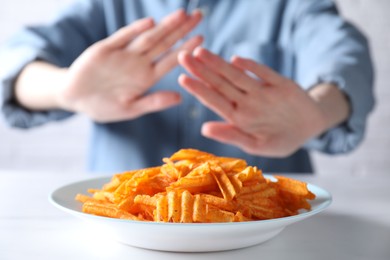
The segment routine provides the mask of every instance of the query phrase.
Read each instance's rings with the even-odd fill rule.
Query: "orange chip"
[[[310,210],[311,206],[308,200],[314,199],[315,195],[308,190],[306,183],[278,175],[275,182],[265,178],[260,170],[256,167],[248,166],[244,160],[226,157],[219,157],[212,154],[192,149],[182,149],[175,153],[171,157],[163,159],[164,164],[160,166],[130,171],[114,175],[101,189],[92,189],[88,190],[92,197],[80,194],[74,198],[84,204],[82,210],[86,213],[109,217],[145,221],[184,223],[191,223],[248,221],[277,218],[298,214],[301,209]]]
[[[195,194],[193,209],[193,221],[203,223],[201,222],[206,222],[206,213],[207,215],[206,208],[206,203],[202,200],[200,195],[198,193],[196,196]]]
[[[225,199],[225,200],[229,201],[233,199],[236,195],[237,194],[235,188],[226,174],[221,167],[217,166],[214,166],[213,169],[215,171],[211,172],[211,173],[217,183],[219,188]]]
[[[116,218],[133,220],[137,220],[139,219],[135,216],[125,211],[119,209],[113,205],[104,203],[97,203],[92,201],[88,201],[83,204],[83,209],[82,207],[83,212],[96,215],[109,217],[112,218]]]
[[[211,158],[215,157],[215,155],[201,151],[194,149],[182,149],[177,152],[173,154],[170,158],[172,161],[189,160],[195,161],[202,162],[209,160]]]
[[[315,195],[309,191],[307,187],[307,183],[297,180],[289,178],[282,176],[274,176],[277,180],[276,185],[281,189],[287,192],[301,196],[307,197],[309,199],[314,199]]]
[[[184,192],[183,190],[181,201],[181,215],[180,222],[183,223],[189,223],[193,222],[193,216],[194,200],[193,196],[186,190]]]
[[[216,196],[209,194],[200,194],[201,198],[206,204],[211,205],[218,208],[228,211],[234,211],[235,207],[233,202],[231,201],[227,201],[226,199]]]
[[[174,191],[171,191],[167,193],[168,213],[168,221],[170,222],[174,222],[176,223],[180,221],[181,217],[181,197],[179,193]]]
[[[204,163],[194,169],[184,177],[179,179],[168,187],[168,190],[173,189],[183,189],[187,190],[191,193],[195,193],[204,192],[208,191],[213,190],[217,187],[217,184],[210,172],[211,171],[209,163]]]
[[[227,211],[212,207],[208,207],[207,212],[207,217],[206,215],[207,222],[234,222],[235,218],[235,214],[231,212]]]
[[[158,222],[168,222],[168,207],[167,198],[166,196],[162,196],[157,199],[156,208],[154,214],[154,220]]]
[[[94,199],[86,195],[82,194],[77,194],[75,198],[75,200],[76,200],[83,203],[88,202],[86,201],[94,200]]]

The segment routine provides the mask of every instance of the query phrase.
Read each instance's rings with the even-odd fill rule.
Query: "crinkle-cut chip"
[[[168,222],[172,222],[177,223],[180,221],[181,217],[181,195],[179,192],[175,191],[171,191],[167,193],[168,213]]]
[[[225,172],[230,173],[235,173],[243,171],[247,166],[247,164],[245,160],[235,158],[223,157],[217,157],[213,160],[220,165]]]
[[[209,159],[215,157],[215,155],[205,152],[194,149],[181,149],[172,155],[170,158],[172,161],[189,160],[194,160],[204,162],[204,161]]]
[[[108,183],[103,185],[102,189],[92,189],[88,190],[92,197],[79,194],[74,198],[83,203],[83,211],[92,214],[120,218],[136,219],[144,221],[175,222],[189,223],[194,222],[217,222],[246,221],[275,218],[298,214],[301,209],[310,210],[311,206],[308,200],[314,199],[315,195],[308,190],[306,183],[280,176],[276,176],[276,181],[264,177],[261,170],[253,166],[248,166],[244,160],[226,157],[220,157],[193,149],[182,149],[169,158],[163,158],[165,165],[125,172],[114,175]]]
[[[192,194],[196,193],[205,192],[213,190],[218,186],[214,178],[210,173],[210,166],[207,162],[194,169],[188,174],[184,177],[173,183],[167,188],[167,190],[178,189],[183,189],[187,190]]]
[[[135,193],[138,194],[147,194],[152,195],[157,193],[164,192],[167,186],[168,187],[171,183],[175,182],[171,179],[169,179],[165,177],[162,174],[151,176],[148,182],[143,182],[135,189]]]
[[[208,207],[207,208],[207,214],[206,216],[207,222],[213,223],[218,222],[234,222],[235,218],[235,214],[231,212],[223,210],[210,206]]]
[[[237,172],[243,170],[247,165],[245,160],[240,159],[236,158],[224,157],[218,157],[212,154],[205,152],[193,149],[182,149],[170,156],[170,160],[175,161],[187,161],[191,162],[195,161],[201,163],[208,161],[209,162],[215,162],[219,164],[225,171],[230,172],[232,171]]]
[[[251,218],[260,219],[267,219],[278,218],[287,216],[286,211],[275,201],[271,198],[244,199],[238,198],[237,201],[238,205],[238,209],[245,213],[245,215]]]
[[[129,180],[125,180],[117,187],[113,193],[114,195],[114,199],[116,202],[124,197],[125,197],[129,194],[126,193],[126,190],[127,182],[131,181],[130,178]]]
[[[166,196],[162,196],[157,199],[156,207],[154,213],[154,220],[158,222],[168,222],[168,205],[167,198]]]
[[[266,182],[266,180],[263,176],[261,171],[257,169],[257,167],[248,166],[243,170],[242,171],[237,173],[230,177],[232,183],[237,191],[240,191],[243,186],[250,186],[255,184],[260,183]]]
[[[134,175],[135,174],[139,172],[141,170],[131,170],[133,171],[128,171],[117,174],[114,175],[113,178],[118,178],[120,182],[121,183],[126,180],[127,180],[131,179]]]
[[[180,190],[187,190],[192,193],[198,193],[207,192],[213,190],[217,185],[214,179],[211,175],[206,175],[208,176],[198,176],[186,178],[183,178],[179,181],[167,188],[168,191],[177,189]]]
[[[195,162],[193,162],[186,160],[181,160],[183,161],[179,161],[175,162],[175,166],[178,171],[179,171],[179,178],[183,178],[184,177],[189,173],[196,167],[200,164]]]
[[[207,207],[206,203],[202,200],[200,195],[198,194],[194,196],[193,215],[193,221],[196,222],[202,223],[206,222],[207,208]]]
[[[232,175],[234,176],[229,176],[230,181],[234,188],[237,193],[240,193],[243,186],[241,181],[236,177],[238,176]]]
[[[129,197],[129,196],[133,196],[135,193],[135,191],[131,189],[127,188],[129,187],[129,182],[130,182],[133,180],[131,179],[127,180],[124,180],[117,188],[114,192],[112,192],[114,196],[114,203],[117,204],[121,203],[121,201]]]
[[[125,211],[118,209],[114,204],[110,204],[102,202],[99,203],[91,201],[88,201],[83,204],[82,211],[86,213],[95,215],[108,217],[113,218],[125,219],[134,220],[139,220],[137,217]]]
[[[194,202],[194,198],[186,189],[181,195],[181,215],[180,222],[183,223],[189,223],[193,222],[193,218]]]
[[[141,204],[149,206],[156,207],[157,203],[157,200],[158,196],[140,195],[136,195],[134,199],[134,203]]]
[[[139,170],[139,171],[133,174],[129,180],[125,180],[114,192],[116,200],[120,200],[133,194],[147,194],[152,195],[159,192],[165,191],[165,188],[171,184],[174,180],[165,176],[161,171],[161,167],[155,167],[149,168],[143,170]]]
[[[310,210],[311,209],[311,205],[310,204],[305,198],[295,194],[290,193],[292,192],[283,191],[285,190],[280,190],[279,192],[281,199],[280,205],[281,204],[286,208],[293,212],[297,212],[300,209]]]
[[[209,194],[200,194],[201,199],[207,204],[227,211],[234,211],[236,207],[232,201],[228,201],[223,198]]]
[[[118,206],[119,208],[128,212],[132,212],[133,210],[134,202],[135,194],[133,194],[125,198],[118,203]]]
[[[211,174],[214,178],[217,183],[220,190],[225,200],[230,201],[235,197],[237,193],[234,187],[229,178],[220,166],[213,166],[213,171],[211,171]]]
[[[187,191],[171,191],[166,194],[158,194],[153,197],[146,195],[138,195],[135,199],[135,203],[150,206],[155,208],[154,219],[157,221],[172,222],[177,223],[182,222],[189,223],[193,222],[194,199],[192,195]]]
[[[110,193],[112,192],[102,191],[97,191],[93,194],[93,198],[97,200],[106,201],[114,202],[115,198],[114,200],[114,194]]]
[[[239,194],[238,198],[242,199],[253,200],[257,199],[258,198],[264,198],[273,197],[278,195],[277,189],[276,188],[265,186],[267,187],[259,187],[259,189],[254,189],[251,191],[244,192]],[[258,185],[259,186],[263,184]]]
[[[133,175],[126,183],[126,192],[135,192],[138,188],[139,190],[141,185],[145,183],[149,183],[150,179],[154,177],[156,175],[160,173],[160,167],[151,167],[153,168],[148,168],[140,170]]]
[[[289,178],[282,176],[274,176],[277,180],[276,185],[281,189],[287,192],[300,196],[302,196],[308,199],[314,199],[315,195],[311,192],[309,191],[307,187],[307,183],[297,180]]]
[[[125,181],[130,179],[135,173],[139,172],[139,170],[135,170],[131,171],[128,171],[113,175],[113,176],[110,181],[104,185],[102,189],[106,191],[110,191],[111,192],[115,190]]]
[[[242,182],[249,181],[247,180],[252,180],[256,175],[258,172],[256,167],[248,166],[245,169],[240,172],[236,174],[237,178]]]
[[[277,208],[277,209],[270,208],[256,205],[254,206],[252,205],[251,209],[250,207],[251,214],[253,217],[259,220],[272,219],[279,218],[287,216],[285,211],[281,209]]]
[[[119,186],[122,182],[119,175],[114,175],[111,179],[111,181],[103,185],[103,186],[102,190],[109,192],[115,191]]]
[[[281,208],[277,201],[273,200],[273,198],[261,197],[256,197],[258,198],[247,199],[237,198],[237,202],[239,206],[244,205],[251,207],[256,206],[268,207],[273,209],[277,208]]]
[[[134,204],[129,212],[130,213],[137,216],[142,216],[143,221],[144,220],[151,221],[155,221],[155,212],[156,206],[151,206],[143,204],[134,203]]]
[[[76,194],[75,200],[79,201],[80,202],[84,203],[88,201],[95,201],[95,199],[89,196],[82,194]]]
[[[240,211],[237,211],[234,217],[234,222],[240,222],[253,221],[254,219],[247,217]]]
[[[256,184],[249,186],[242,187],[240,191],[238,196],[242,196],[246,194],[249,194],[264,190],[270,187],[269,186],[267,183],[259,183],[257,184]]]
[[[178,179],[179,179],[180,172],[179,171],[176,167],[173,161],[168,158],[164,158],[163,161],[165,163],[162,167],[161,165],[161,172],[169,178],[176,181]]]
[[[183,160],[174,162],[169,158],[163,158],[163,162],[165,162],[165,164],[161,166],[161,172],[166,175],[172,177],[176,182],[178,178],[179,179],[184,177],[189,173],[196,167],[200,165],[199,164],[192,161],[187,160]]]

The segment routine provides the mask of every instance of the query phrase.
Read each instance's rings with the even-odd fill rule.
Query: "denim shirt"
[[[162,78],[150,91],[168,89],[180,92],[183,99],[182,104],[164,111],[146,115],[135,120],[104,124],[92,122],[89,164],[90,171],[109,173],[162,164],[160,160],[181,148],[194,148],[224,156],[240,157],[247,160],[250,165],[256,165],[265,172],[312,172],[308,150],[314,149],[331,154],[346,153],[357,147],[364,136],[367,117],[373,107],[374,101],[372,90],[373,80],[373,70],[367,40],[357,29],[340,17],[334,3],[330,0],[200,0],[195,3],[204,12],[204,19],[190,35],[202,34],[205,38],[204,47],[228,60],[233,55],[247,57],[269,66],[283,75],[295,81],[306,90],[320,83],[334,83],[345,93],[351,104],[351,113],[347,121],[308,141],[303,148],[287,158],[266,158],[249,155],[237,148],[205,138],[200,133],[202,122],[221,119],[178,86],[177,77],[185,71],[179,66]],[[15,101],[12,88],[16,78],[25,65],[34,60],[43,60],[61,67],[68,67],[87,48],[94,43],[111,35],[120,28],[146,16],[153,17],[157,22],[178,8],[186,8],[195,1],[177,0],[79,0],[64,10],[48,25],[25,28],[8,41],[2,48],[0,56],[1,110],[7,122],[13,127],[28,128],[69,117],[71,113],[59,110],[32,112],[18,105]]]

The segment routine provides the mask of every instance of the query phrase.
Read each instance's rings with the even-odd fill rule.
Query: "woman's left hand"
[[[320,134],[327,129],[326,116],[314,100],[294,82],[284,77],[267,67],[251,60],[233,56],[231,63],[227,62],[203,48],[197,48],[193,55],[187,52],[181,52],[178,58],[180,64],[197,78],[192,78],[184,74],[179,77],[179,84],[206,106],[220,116],[225,121],[211,122],[205,122],[202,127],[202,134],[207,137],[228,144],[235,145],[250,154],[262,156],[283,157],[291,154],[301,147],[307,140]]]

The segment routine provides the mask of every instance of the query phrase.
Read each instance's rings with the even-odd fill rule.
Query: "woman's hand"
[[[85,114],[96,121],[103,122],[109,122],[135,118],[151,112],[162,110],[180,103],[180,96],[174,91],[163,91],[145,94],[156,82],[177,65],[177,56],[179,51],[184,50],[191,51],[203,41],[199,35],[188,40],[175,50],[170,49],[193,29],[201,19],[200,11],[196,11],[191,15],[187,15],[182,9],[168,16],[159,24],[155,25],[153,20],[149,18],[139,20],[120,30],[111,36],[95,44],[89,48],[71,65],[63,79],[63,87],[58,96],[58,102],[61,108],[68,110]]]
[[[237,146],[246,152],[254,155],[280,157],[290,155],[302,146],[307,140],[320,134],[333,124],[338,123],[331,121],[324,111],[310,95],[303,90],[294,82],[278,74],[266,66],[258,64],[251,60],[233,56],[231,63],[226,62],[217,56],[202,48],[197,48],[192,56],[189,52],[183,52],[179,54],[179,63],[197,78],[195,79],[183,74],[179,79],[180,85],[193,95],[201,102],[225,120],[221,122],[207,122],[203,124],[202,135],[221,142]],[[337,121],[344,120],[347,114],[341,116]]]

